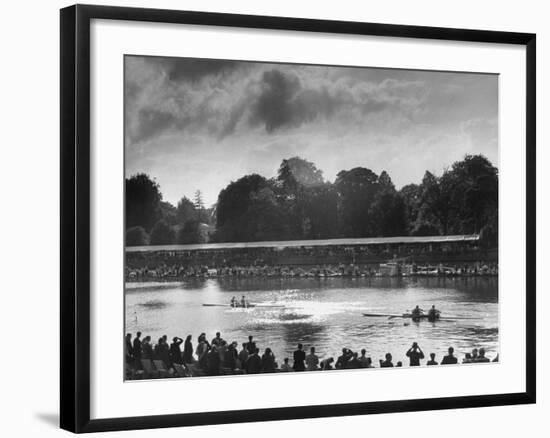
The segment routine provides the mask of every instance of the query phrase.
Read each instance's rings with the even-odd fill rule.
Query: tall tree
[[[400,236],[406,234],[407,230],[406,213],[405,204],[401,196],[397,192],[393,183],[388,173],[383,170],[378,179],[378,187],[372,203],[369,208],[368,213],[369,217],[372,222],[372,232],[377,236],[383,237],[394,236]]]
[[[161,218],[166,221],[169,225],[173,226],[177,224],[177,212],[176,208],[170,203],[165,201],[161,201],[159,205],[160,215]]]
[[[198,220],[198,215],[196,210],[195,205],[188,197],[183,196],[180,200],[177,205],[176,211],[176,215],[177,223],[183,225],[187,222],[191,220]]]
[[[250,174],[243,177],[236,181],[231,183],[221,191],[218,198],[216,213],[217,239],[221,241],[243,241],[272,240],[279,239],[285,235],[284,222],[271,182],[258,174]]]
[[[125,179],[126,207],[126,228],[137,226],[142,226],[147,232],[157,221],[161,217],[160,204],[162,197],[158,183],[142,172]]]
[[[498,170],[482,155],[466,155],[464,159],[454,163],[447,177],[452,180],[452,191],[451,195],[453,204],[457,206],[454,226],[455,232],[466,233],[478,233],[493,219],[498,209]]]
[[[318,233],[317,229],[319,224],[315,225],[317,218],[312,218],[310,213],[306,210],[312,210],[315,200],[309,198],[312,196],[318,196],[322,193],[322,189],[324,182],[322,171],[317,168],[314,163],[297,156],[287,159],[283,159],[279,167],[275,186],[279,204],[289,233],[287,237],[298,239],[305,238],[313,233]]]
[[[419,219],[420,223],[415,228],[428,229],[435,227],[439,230],[439,234],[447,235],[448,233],[454,207],[452,200],[452,191],[453,179],[446,173],[440,178],[438,178],[430,172],[426,171],[421,184],[421,194]]]
[[[379,176],[378,178],[378,182],[380,186],[380,188],[384,190],[395,191],[395,187],[388,173],[384,170],[383,170]]]
[[[278,171],[277,179],[282,185],[284,190],[289,196],[296,195],[297,191],[304,187],[318,186],[324,183],[323,174],[321,170],[317,169],[315,164],[302,158],[296,156],[288,159],[283,159]]]
[[[368,213],[379,189],[378,177],[372,170],[361,167],[357,167],[350,170],[343,170],[338,173],[334,184],[339,196],[339,202],[338,209],[341,235],[347,237],[368,237],[376,235],[376,228],[372,218]]]
[[[412,234],[416,224],[418,218],[420,207],[421,193],[421,189],[420,185],[416,184],[409,184],[402,187],[399,193],[404,203],[405,209],[405,214],[407,226],[407,234]]]
[[[334,187],[331,183],[324,183],[324,184],[311,187],[305,189],[303,199],[303,213],[304,217],[303,224],[303,233],[302,238],[309,239],[323,239],[336,237],[338,232],[338,195]]]
[[[204,219],[204,203],[201,190],[196,190],[194,196],[194,204],[197,215],[199,222],[202,222]]]
[[[415,229],[415,235],[419,229],[426,229],[434,225],[439,229],[440,234],[461,234],[478,233],[491,223],[492,234],[495,234],[495,218],[498,214],[498,171],[483,155],[467,155],[463,160],[455,162],[450,169],[444,171],[443,175],[438,178],[427,171],[421,186],[422,192],[419,213]]]

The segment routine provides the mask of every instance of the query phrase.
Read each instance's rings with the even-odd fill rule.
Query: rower
[[[241,307],[246,308],[248,307],[247,302],[244,295],[243,295],[241,299]]]
[[[423,314],[423,310],[417,305],[416,306],[412,312],[412,320],[416,322],[418,322]]]
[[[237,307],[238,303],[237,305],[237,300],[235,296],[233,296],[230,303],[231,303],[231,307]]]
[[[434,322],[440,318],[440,314],[441,312],[435,308],[435,304],[434,306],[433,304],[428,313],[428,321],[433,322]]]

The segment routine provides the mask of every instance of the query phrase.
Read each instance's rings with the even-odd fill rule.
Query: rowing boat
[[[257,306],[254,304],[249,304],[246,306],[239,305],[237,306],[233,306],[229,304],[208,303],[207,303],[203,303],[202,306],[209,307],[219,307],[238,308],[253,308]]]
[[[430,317],[428,314],[414,315],[410,313],[396,314],[372,313],[363,313],[363,316],[368,317],[386,317],[390,319],[395,318],[410,318],[414,320],[418,320],[427,319],[427,321]],[[453,316],[443,317],[441,316],[434,320],[443,320],[450,321],[457,320],[469,320],[475,318]]]
[[[231,304],[209,303],[203,303],[202,306],[209,307],[223,307],[239,309],[248,308],[282,308],[285,306],[279,305],[263,304],[259,304],[251,303],[245,306],[239,305],[232,306]]]

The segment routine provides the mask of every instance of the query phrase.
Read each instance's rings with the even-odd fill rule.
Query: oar
[[[397,318],[402,317],[402,315],[390,314],[371,313],[363,313],[363,316],[370,317],[380,317]]]

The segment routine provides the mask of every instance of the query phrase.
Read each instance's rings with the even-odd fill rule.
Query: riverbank
[[[483,277],[498,276],[498,265],[494,263],[481,263],[447,266],[442,264],[434,265],[422,265],[387,263],[375,267],[364,265],[348,264],[313,266],[307,268],[291,266],[238,266],[215,268],[207,266],[190,266],[192,267],[162,265],[155,268],[127,266],[125,273],[126,282],[147,282],[151,281],[176,282],[191,278],[202,278],[235,277],[239,278],[254,277],[283,278],[323,278],[346,277]]]

